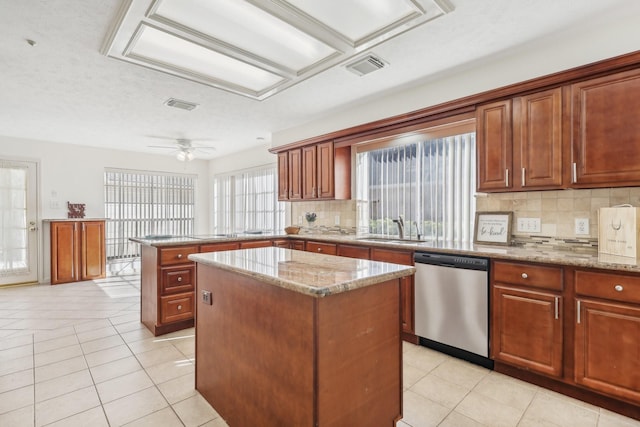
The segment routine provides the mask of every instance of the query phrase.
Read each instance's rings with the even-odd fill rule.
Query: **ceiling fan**
[[[173,145],[150,145],[147,147],[153,148],[170,149],[175,151],[177,160],[182,161],[192,161],[195,157],[194,153],[197,151],[214,151],[217,149],[213,146],[199,145],[193,145],[194,140],[185,138],[176,138],[158,137],[154,136],[154,138],[167,139],[174,141]],[[199,140],[202,141],[212,141],[210,140]]]

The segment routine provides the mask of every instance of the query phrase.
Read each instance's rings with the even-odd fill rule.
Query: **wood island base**
[[[197,263],[196,318],[196,388],[231,427],[278,427],[293,426],[348,427],[394,426],[402,416],[402,359],[400,305],[400,279],[394,279],[361,288],[322,297],[313,296],[265,283],[256,278],[208,265]],[[203,301],[203,291],[211,292],[211,306]]]

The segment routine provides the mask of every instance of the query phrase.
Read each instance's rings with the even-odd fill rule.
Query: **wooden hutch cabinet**
[[[51,280],[51,285],[102,278],[106,277],[105,220],[50,220]]]

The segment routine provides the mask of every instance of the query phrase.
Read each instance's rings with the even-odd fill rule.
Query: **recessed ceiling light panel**
[[[102,50],[105,55],[205,84],[255,99],[262,100],[334,66],[340,65],[397,35],[452,11],[446,0],[166,0],[124,0],[112,30],[107,36]]]

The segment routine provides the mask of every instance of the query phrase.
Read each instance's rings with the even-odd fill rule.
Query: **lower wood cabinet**
[[[522,263],[502,262],[493,262],[492,269],[491,354],[492,359],[550,376],[561,377],[563,373],[563,318],[561,310],[562,306],[563,273],[562,268]]]
[[[64,283],[96,279],[106,277],[105,220],[63,220],[50,222],[51,280],[52,285]]]
[[[416,343],[415,332],[415,326],[414,311],[415,298],[414,275],[402,277],[401,280],[400,300],[401,308],[401,314],[403,334],[403,339]],[[374,247],[370,249],[370,260],[394,263],[405,265],[414,265],[413,256],[413,251],[404,251],[385,249]]]
[[[329,255],[337,255],[337,244],[323,242],[307,241],[305,245],[305,250],[311,252],[319,253]]]
[[[575,363],[575,382],[585,387],[638,404],[640,404],[640,276],[577,270],[575,274],[576,298],[575,343],[574,351]]]
[[[164,247],[159,248],[148,246],[142,246],[141,281],[141,321],[155,336],[190,327],[194,325],[194,295],[196,274],[195,269],[195,264],[188,259],[189,254],[198,253],[200,249],[196,244],[188,246]]]

